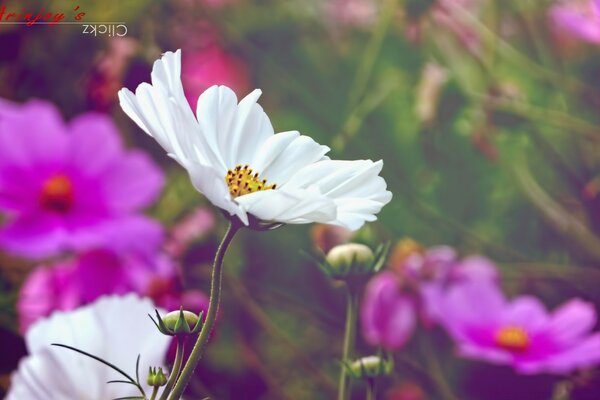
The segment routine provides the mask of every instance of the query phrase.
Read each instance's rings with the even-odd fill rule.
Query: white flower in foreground
[[[141,353],[140,364],[140,380],[148,396],[152,392],[145,382],[149,366],[162,366],[169,346],[169,337],[160,334],[147,315],[154,312],[154,305],[148,300],[143,300],[134,295],[129,295],[124,297],[104,297],[92,304],[70,312],[56,312],[50,318],[39,321],[27,331],[26,340],[29,355],[21,361],[18,370],[13,375],[7,400],[100,400],[139,395],[139,391],[132,385],[120,383],[106,383],[111,380],[124,380],[123,376],[97,361],[68,349],[51,346],[53,342],[71,346],[95,355],[113,364],[135,378],[135,366],[137,355]]]
[[[386,190],[386,182],[379,176],[383,163],[366,160],[347,161],[331,160],[325,155],[330,149],[317,143],[311,138],[292,131],[275,134],[269,119],[257,101],[262,91],[256,89],[238,103],[235,93],[225,86],[212,86],[198,98],[196,117],[186,101],[180,78],[181,50],[174,53],[168,52],[154,63],[151,79],[153,84],[141,83],[134,94],[127,89],[121,89],[119,95],[121,107],[143,130],[157,140],[166,151],[187,170],[195,187],[215,205],[240,218],[245,224],[249,223],[248,213],[262,221],[298,224],[316,222],[338,225],[354,230],[359,228],[367,221],[376,220],[375,214],[391,200],[392,194]]]

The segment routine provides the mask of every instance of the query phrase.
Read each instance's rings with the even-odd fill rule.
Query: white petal
[[[283,184],[295,173],[303,167],[323,159],[325,155],[330,149],[326,146],[320,145],[311,138],[307,136],[302,136],[296,131],[289,131],[276,134],[269,137],[260,149],[251,164],[252,168],[260,173],[260,178],[267,179],[270,184],[275,183],[279,185]]]
[[[391,200],[392,196],[391,192],[387,191],[385,181],[379,175],[383,165],[383,161],[373,162],[369,160],[343,161],[336,160],[323,160],[303,168],[293,175],[290,180],[281,188],[317,186],[322,193],[333,200],[337,207],[337,216],[334,224],[353,230],[360,228],[367,221],[372,221],[376,219],[375,214],[379,212],[383,206]]]
[[[265,190],[238,197],[236,200],[243,209],[262,220],[267,221],[274,221],[286,223],[296,223],[319,222],[326,223],[332,221],[336,215],[336,207],[332,200],[324,196],[315,187],[304,189],[274,190]]]
[[[168,153],[175,154],[179,158],[189,158],[200,163],[220,165],[225,173],[226,169],[219,152],[216,142],[209,141],[210,137],[203,135],[191,109],[183,93],[180,77],[181,52],[176,53],[166,52],[162,58],[154,63],[152,74],[152,85],[145,83],[140,84],[136,90],[135,95],[127,89],[120,89],[119,94],[120,104],[126,114],[147,133],[156,139],[159,143]]]
[[[260,90],[254,90],[237,104],[237,98],[232,90],[224,86],[213,86],[205,91],[199,98],[197,108],[197,116],[198,122],[202,129],[202,134],[206,136],[209,141],[218,143],[220,153],[228,168],[233,168],[239,164],[250,164],[259,147],[275,133],[268,117],[260,105],[256,103],[261,94]]]
[[[107,380],[122,379],[120,375],[96,361],[67,349],[51,346],[51,343],[60,343],[75,347],[100,357],[116,365],[133,376],[135,375],[135,363],[137,355],[141,353],[140,372],[147,371],[149,366],[160,366],[163,362],[170,342],[169,338],[159,333],[146,315],[154,312],[154,305],[148,300],[143,300],[134,295],[129,295],[124,297],[111,296],[102,298],[92,304],[70,312],[56,312],[49,318],[40,321],[32,326],[26,336],[27,347],[30,355],[21,361],[18,371],[14,375],[7,399],[56,399],[111,398],[136,394],[126,385],[106,384]]]

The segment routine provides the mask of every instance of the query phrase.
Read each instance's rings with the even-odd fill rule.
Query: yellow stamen
[[[40,204],[47,209],[58,212],[66,212],[71,208],[74,202],[74,194],[73,185],[70,179],[66,175],[58,174],[51,177],[43,183],[40,196]]]
[[[228,170],[225,180],[229,188],[230,193],[233,198],[255,192],[265,190],[276,189],[276,184],[268,185],[266,179],[259,179],[259,173],[254,171],[247,165],[242,166],[238,165],[233,169]]]
[[[495,338],[497,345],[509,351],[514,352],[522,352],[528,349],[530,342],[529,336],[527,332],[522,328],[517,326],[507,326],[498,330],[495,336]]]

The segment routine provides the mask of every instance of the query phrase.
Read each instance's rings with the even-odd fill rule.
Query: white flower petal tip
[[[104,297],[89,305],[70,312],[56,312],[52,316],[34,324],[25,336],[29,355],[22,360],[17,371],[13,374],[11,386],[6,400],[82,399],[86,398],[103,399],[135,395],[140,393],[130,385],[106,384],[108,380],[123,379],[119,374],[97,361],[67,349],[52,346],[51,343],[65,344],[86,351],[110,362],[127,372],[130,376],[134,377],[136,358],[140,353],[140,374],[144,374],[150,366],[162,366],[171,339],[159,333],[147,315],[154,313],[154,304],[149,300],[140,298],[135,295],[128,295],[123,297],[113,296]]]
[[[181,80],[181,51],[168,52],[155,62],[151,76],[152,84],[142,83],[134,93],[122,88],[119,94],[122,109],[143,130],[151,136],[180,164],[187,170],[195,188],[202,193],[216,206],[247,224],[256,219],[269,223],[289,223],[296,224],[316,222],[337,225],[356,230],[366,222],[376,220],[375,216],[393,197],[386,189],[386,183],[379,175],[383,165],[382,161],[373,162],[369,160],[341,161],[330,160],[326,155],[330,149],[295,131],[275,133],[268,116],[257,102],[262,92],[256,89],[238,102],[236,94],[227,86],[211,86],[198,99],[195,116],[184,95]]]

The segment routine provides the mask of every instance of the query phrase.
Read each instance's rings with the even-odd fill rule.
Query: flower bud
[[[148,385],[154,387],[158,387],[166,385],[167,381],[167,379],[162,369],[163,368],[154,368],[150,367],[149,372],[147,377],[147,381]]]
[[[331,266],[340,271],[347,271],[353,269],[365,270],[374,262],[374,255],[370,248],[362,244],[352,243],[345,244],[336,246],[327,253],[326,260]]]
[[[202,312],[199,316],[187,310],[179,309],[181,310],[169,312],[163,319],[156,310],[156,314],[158,322],[154,320],[154,318],[150,317],[162,334],[173,336],[184,336],[198,333],[202,326]]]
[[[336,246],[330,250],[326,256],[318,260],[320,268],[330,277],[336,280],[345,282],[351,290],[358,290],[367,280],[372,275],[380,270],[384,264],[389,250],[389,244],[379,245],[375,252],[365,245],[354,243],[349,243]]]
[[[354,377],[360,379],[368,379],[391,374],[393,371],[393,362],[391,358],[383,359],[378,356],[367,356],[354,361],[347,365],[349,373]]]

